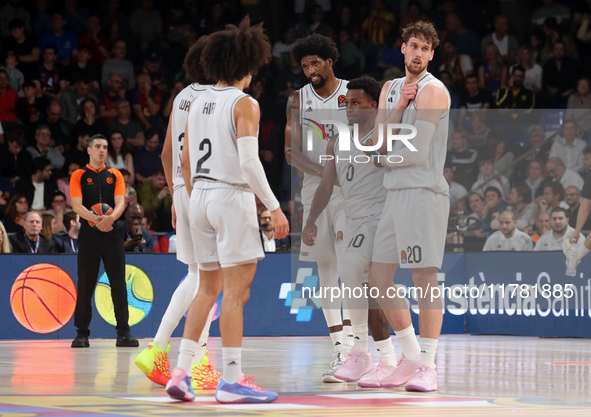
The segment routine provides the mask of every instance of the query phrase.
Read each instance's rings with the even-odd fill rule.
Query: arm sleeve
[[[403,158],[402,162],[396,164],[396,160],[389,162],[388,158],[384,158],[386,165],[392,168],[408,166],[421,163],[427,159],[429,152],[430,145],[436,126],[430,122],[421,120],[417,120],[415,124],[417,131],[416,137],[412,140],[412,144],[417,150],[416,152],[412,151],[406,147],[396,151],[396,155],[397,155]]]
[[[268,210],[273,211],[279,208],[279,204],[270,187],[267,180],[261,163],[258,154],[258,141],[256,137],[252,136],[237,138],[237,144],[241,168],[247,182],[251,188]]]

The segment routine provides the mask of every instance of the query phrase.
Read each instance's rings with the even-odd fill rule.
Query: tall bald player
[[[194,247],[190,232],[189,213],[189,198],[185,185],[181,168],[181,157],[190,102],[207,89],[211,83],[205,76],[199,63],[202,51],[207,41],[207,37],[203,36],[191,47],[185,58],[185,67],[188,78],[195,81],[186,87],[175,97],[161,157],[169,189],[174,189],[173,198],[173,226],[176,230],[177,238],[177,259],[189,266],[187,277],[175,290],[153,341],[136,358],[135,363],[152,382],[165,386],[170,378],[170,369],[167,346],[172,333],[191,304],[199,284],[198,264],[195,258]],[[213,309],[212,309],[199,339],[198,346],[192,361],[192,389],[216,389],[220,376],[209,364],[206,354],[207,342]]]
[[[437,284],[437,269],[442,266],[450,203],[448,185],[443,175],[448,134],[450,96],[444,85],[426,70],[440,41],[432,23],[419,21],[404,28],[401,51],[405,58],[405,77],[388,82],[382,88],[379,106],[381,110],[376,123],[402,123],[414,125],[417,131],[411,149],[401,141],[396,141],[390,152],[379,159],[387,169],[383,183],[388,191],[385,205],[376,234],[368,284],[378,289],[383,296],[392,284],[392,279],[398,267],[411,269],[414,283],[419,290],[419,322],[421,342],[419,346],[405,299],[377,297],[402,346],[404,356],[388,379],[388,386],[406,385],[407,391],[432,391],[437,389],[435,358],[443,317],[441,302],[431,291]],[[374,130],[374,143],[378,144],[379,134]],[[380,151],[387,151],[385,142]]]
[[[304,212],[303,217],[304,225],[309,214],[313,198],[324,169],[324,162],[320,160],[320,155],[326,155],[327,141],[319,139],[314,131],[320,125],[329,138],[338,132],[332,124],[322,124],[323,120],[336,119],[346,124],[346,105],[347,81],[338,79],[334,76],[333,67],[340,54],[331,38],[315,34],[297,41],[291,51],[292,58],[301,65],[304,72],[310,83],[290,95],[286,109],[287,121],[285,132],[285,155],[288,163],[305,174],[301,194]],[[327,206],[315,222],[318,228],[314,247],[301,242],[300,261],[317,262],[320,287],[337,287],[339,278],[337,257],[343,253],[348,239],[344,234],[345,221],[341,206],[342,197],[336,186]],[[323,382],[342,382],[334,377],[335,370],[341,366],[352,343],[353,338],[351,330],[348,344],[343,338],[343,324],[350,326],[350,320],[343,321],[341,317],[341,302],[331,302],[331,298],[323,297],[321,303],[334,348],[333,360],[328,371],[323,374]],[[309,149],[308,142],[309,136],[314,137],[313,148]]]

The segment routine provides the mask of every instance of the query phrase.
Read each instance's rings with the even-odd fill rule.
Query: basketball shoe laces
[[[265,390],[259,387],[255,384],[255,377],[253,376],[244,376],[237,382],[241,385],[248,387],[257,391],[263,391]]]

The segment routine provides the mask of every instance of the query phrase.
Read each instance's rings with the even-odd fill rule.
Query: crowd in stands
[[[37,210],[46,226],[38,233],[61,235],[54,246],[58,251],[68,245],[56,244],[77,227],[66,216],[70,209],[69,176],[88,161],[86,145],[92,135],[100,133],[109,139],[109,164],[125,173],[128,209],[120,227],[131,242],[125,248],[136,251],[166,251],[171,233],[171,195],[161,170],[160,153],[174,97],[187,83],[182,65],[186,51],[198,37],[237,23],[248,12],[253,21],[262,20],[273,44],[273,62],[254,77],[248,91],[261,106],[260,157],[272,188],[291,217],[293,232],[301,231],[301,207],[295,191],[302,175],[289,169],[283,154],[286,103],[290,94],[308,83],[299,64],[290,59],[289,51],[297,39],[315,33],[329,36],[337,43],[341,55],[335,65],[335,75],[346,80],[367,74],[381,81],[404,76],[400,29],[412,21],[425,20],[434,22],[442,41],[428,69],[445,83],[451,93],[453,113],[445,175],[451,187],[450,244],[454,236],[458,217],[468,221],[467,231],[461,233],[466,249],[483,247],[487,238],[514,226],[534,241],[550,229],[557,208],[562,207],[571,227],[576,220],[582,185],[591,163],[591,102],[589,76],[591,72],[591,1],[583,0],[498,1],[438,0],[373,0],[367,3],[348,0],[306,0],[241,2],[237,0],[174,0],[166,3],[150,0],[93,2],[81,0],[45,1],[7,0],[0,7],[0,215],[6,234],[26,234],[26,212]],[[157,231],[157,240],[148,230]]]

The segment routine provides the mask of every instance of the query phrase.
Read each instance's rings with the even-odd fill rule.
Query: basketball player
[[[314,240],[317,234],[316,220],[329,202],[334,185],[338,181],[343,199],[342,207],[346,217],[346,234],[352,237],[344,256],[340,259],[339,268],[344,285],[352,289],[367,286],[367,275],[370,264],[374,237],[386,196],[386,189],[381,186],[385,170],[379,163],[375,165],[363,157],[364,153],[351,142],[349,151],[340,149],[339,142],[345,139],[335,135],[328,143],[327,154],[332,157],[326,163],[320,184],[316,190],[302,238],[307,245],[314,246]],[[358,124],[360,144],[370,145],[380,92],[380,85],[374,78],[365,77],[352,80],[348,83],[348,90],[346,95],[347,111],[347,118],[351,127]],[[335,373],[336,378],[347,381],[355,381],[372,369],[372,361],[368,351],[368,298],[362,297],[354,300],[347,300],[355,341],[350,354],[345,362]],[[381,380],[393,372],[396,362],[396,357],[389,333],[389,325],[386,321],[381,310],[371,309],[369,313],[371,317],[369,326],[380,355],[378,368],[372,375],[359,381],[359,385],[365,387],[380,387]]]
[[[204,75],[199,62],[203,48],[208,40],[204,35],[191,47],[186,56],[184,65],[189,79],[195,81],[184,89],[175,97],[162,153],[162,161],[169,189],[174,189],[172,210],[173,222],[177,235],[177,259],[188,265],[188,273],[186,278],[175,290],[153,341],[137,356],[135,363],[151,381],[164,386],[170,378],[170,367],[167,353],[169,340],[175,328],[193,300],[199,281],[198,269],[189,227],[189,200],[180,166],[185,130],[190,102],[208,87],[211,83]],[[192,389],[216,389],[220,375],[209,365],[206,353],[207,342],[213,309],[208,317],[198,342],[198,348],[193,359],[192,368]]]
[[[309,214],[314,194],[319,184],[324,168],[319,156],[326,154],[327,141],[316,142],[312,151],[302,145],[308,136],[309,128],[302,124],[304,118],[308,120],[330,118],[346,122],[345,96],[347,91],[347,81],[338,79],[334,75],[333,68],[339,55],[336,45],[330,38],[321,35],[313,34],[297,41],[291,51],[291,55],[295,62],[299,62],[310,83],[290,95],[286,109],[287,121],[285,131],[285,155],[288,163],[304,173],[303,187],[301,192],[304,225]],[[309,246],[302,242],[300,252],[300,261],[317,262],[320,287],[338,287],[339,275],[337,257],[344,252],[346,239],[343,235],[344,225],[344,217],[341,207],[342,198],[337,187],[333,193],[329,203],[316,221],[318,229],[316,246]],[[328,371],[323,374],[323,382],[343,382],[334,377],[334,372],[344,361],[353,339],[352,331],[347,332],[349,341],[343,340],[343,324],[350,326],[350,320],[342,320],[340,302],[336,303],[325,297],[321,297],[321,303],[334,348],[333,360]],[[322,127],[330,137],[337,133],[331,123]],[[320,124],[321,119],[313,121]]]
[[[200,58],[206,77],[219,81],[201,94],[192,102],[189,112],[181,161],[182,172],[190,199],[190,211],[197,214],[190,222],[195,252],[195,261],[199,263],[200,282],[198,292],[190,307],[180,348],[177,366],[172,372],[166,390],[172,398],[192,401],[195,395],[190,382],[191,362],[209,314],[219,294],[223,290],[220,320],[220,331],[222,338],[223,377],[219,381],[215,396],[219,402],[271,402],[278,398],[277,394],[260,388],[241,373],[241,350],[243,323],[243,309],[248,297],[257,262],[264,257],[258,232],[255,193],[270,212],[276,227],[275,238],[284,238],[289,230],[288,223],[267,181],[258,156],[258,133],[260,114],[258,103],[242,91],[249,85],[253,75],[271,59],[271,46],[260,24],[250,28],[250,20],[247,16],[238,27],[232,25],[209,36]]]
[[[448,185],[443,175],[449,122],[450,96],[444,85],[426,70],[440,41],[432,24],[420,21],[409,25],[404,30],[401,51],[404,56],[406,77],[387,82],[383,87],[380,97],[380,108],[387,113],[378,115],[377,123],[406,123],[416,126],[416,137],[411,141],[416,150],[412,151],[401,141],[395,141],[392,151],[380,159],[386,170],[383,184],[388,190],[384,209],[376,233],[368,284],[380,290],[378,299],[401,344],[404,355],[391,375],[384,379],[382,386],[397,386],[406,384],[407,391],[432,391],[437,389],[437,375],[434,362],[442,323],[442,307],[440,298],[434,298],[429,290],[437,285],[437,269],[442,266],[450,202]],[[405,299],[387,297],[386,292],[392,285],[392,278],[399,266],[411,269],[414,284],[418,287],[420,316],[419,321],[421,342],[419,346]],[[377,128],[372,136],[375,144],[378,140]]]

